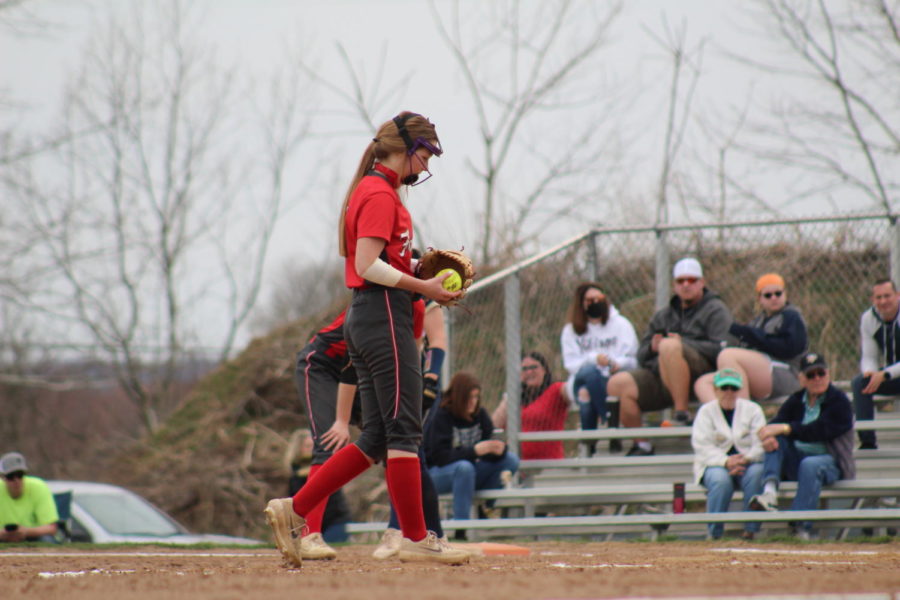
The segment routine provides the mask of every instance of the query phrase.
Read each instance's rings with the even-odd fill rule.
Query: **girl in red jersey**
[[[421,413],[422,378],[413,330],[413,292],[444,303],[460,295],[443,289],[443,276],[425,280],[416,279],[411,259],[413,229],[410,216],[397,192],[400,185],[414,185],[422,172],[428,173],[428,159],[442,153],[434,126],[425,117],[407,111],[382,125],[364,153],[342,207],[339,232],[341,254],[345,257],[345,280],[354,295],[343,326],[350,358],[357,372],[362,411],[362,432],[358,440],[336,452],[292,499],[272,499],[264,512],[282,556],[298,567],[302,562],[298,540],[305,524],[304,518],[325,498],[377,462],[385,459],[388,492],[397,511],[403,538],[398,555],[401,560],[426,560],[456,564],[467,562],[470,554],[452,549],[425,527],[422,509],[420,469],[418,450],[422,438]]]

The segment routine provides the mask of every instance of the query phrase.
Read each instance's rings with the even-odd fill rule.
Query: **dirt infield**
[[[301,570],[284,568],[275,550],[203,550],[148,547],[94,550],[79,548],[10,548],[0,552],[0,599],[20,597],[82,599],[144,598],[160,600],[278,598],[377,600],[489,598],[493,600],[641,597],[672,597],[694,595],[714,597],[757,594],[806,594],[812,598],[827,593],[900,592],[900,544],[810,544],[804,545],[695,542],[687,543],[596,543],[550,542],[528,544],[531,556],[478,557],[467,566],[453,567],[376,561],[370,558],[371,546],[342,546],[338,560],[327,562],[306,562]]]

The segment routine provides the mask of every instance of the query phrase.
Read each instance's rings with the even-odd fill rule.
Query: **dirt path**
[[[463,567],[402,564],[394,561],[380,563],[370,558],[371,546],[341,547],[339,559],[331,562],[306,562],[302,570],[284,569],[275,550],[185,550],[151,547],[91,551],[72,548],[30,550],[15,548],[0,552],[0,599],[25,597],[105,600],[115,598],[246,600],[252,598],[350,599],[354,600],[463,599],[517,600],[555,598],[672,597],[694,595],[715,597],[758,594],[809,594],[811,598],[825,593],[900,592],[900,544],[817,544],[809,545],[721,543],[558,543],[530,543],[531,556],[480,557]]]

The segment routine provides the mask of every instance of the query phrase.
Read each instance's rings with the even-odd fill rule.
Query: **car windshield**
[[[182,533],[174,523],[150,505],[141,499],[129,494],[97,493],[80,493],[75,497],[78,504],[109,533],[120,535],[141,535],[165,537]]]

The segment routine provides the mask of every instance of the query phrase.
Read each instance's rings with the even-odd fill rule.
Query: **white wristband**
[[[400,280],[403,274],[398,270],[377,257],[361,276],[365,279],[374,283],[391,287],[395,287]]]

